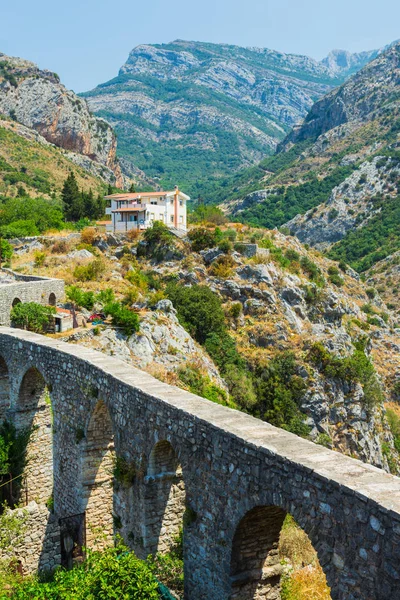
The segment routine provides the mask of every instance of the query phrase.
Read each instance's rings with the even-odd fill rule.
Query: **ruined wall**
[[[50,295],[54,294],[57,303],[64,300],[64,282],[61,280],[22,275],[13,272],[7,269],[2,269],[16,280],[12,282],[4,284],[0,281],[0,325],[10,325],[10,314],[14,301],[18,300],[22,302],[34,302],[46,305],[51,303]]]
[[[41,506],[32,501],[25,507],[20,509],[16,509],[12,512],[20,517],[23,523],[23,527],[27,534],[22,536],[20,541],[14,543],[12,551],[8,555],[2,555],[1,559],[14,564],[20,562],[23,574],[29,574],[38,570],[51,570],[60,564],[60,540],[58,520],[57,516],[52,514],[45,506]]]
[[[82,347],[72,346],[27,332],[3,328],[0,332],[0,355],[6,361],[10,377],[11,403],[8,413],[10,418],[15,418],[21,382],[28,368],[36,367],[50,386],[53,411],[54,508],[57,516],[64,517],[85,511],[87,501],[85,490],[85,457],[91,446],[90,424],[100,400],[107,406],[113,433],[112,445],[116,455],[135,467],[135,476],[131,483],[114,485],[113,511],[119,518],[118,529],[136,552],[145,556],[151,545],[161,544],[170,524],[158,509],[157,492],[150,494],[151,480],[166,482],[170,477],[179,486],[179,464],[182,469],[186,510],[189,517],[184,532],[185,600],[231,600],[238,596],[240,586],[246,582],[238,597],[245,600],[256,592],[263,598],[279,591],[279,569],[276,560],[276,538],[285,514],[290,513],[309,536],[331,587],[333,600],[383,600],[400,597],[400,480],[376,468],[316,445],[244,414],[215,404],[184,391],[162,383],[125,363]],[[171,473],[167,454],[154,469],[154,448],[161,442],[170,444],[176,457]],[[109,515],[110,507],[106,504],[103,511]],[[170,519],[175,528],[175,513]],[[99,452],[104,452],[103,439]],[[256,520],[247,517],[256,514]]]

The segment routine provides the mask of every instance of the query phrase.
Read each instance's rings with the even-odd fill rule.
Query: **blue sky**
[[[116,0],[71,0],[60,2],[53,0],[15,0],[3,3],[0,18],[0,51],[11,55],[24,57],[38,63],[42,67],[56,71],[67,86],[78,92],[87,90],[115,76],[134,46],[144,43],[164,43],[178,38],[214,42],[223,42],[246,46],[261,46],[285,52],[305,54],[321,60],[332,48],[342,48],[352,51],[358,51],[378,48],[400,37],[400,0],[381,0],[377,3],[370,0],[271,0]]]

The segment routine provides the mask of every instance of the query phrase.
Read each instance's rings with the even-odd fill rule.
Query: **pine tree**
[[[108,184],[107,195],[112,195],[113,193],[113,189],[111,185],[112,184]]]
[[[82,195],[79,191],[78,185],[74,173],[71,171],[66,179],[61,193],[63,202],[64,216],[67,221],[77,221],[83,217],[84,209],[84,204]]]
[[[130,194],[131,193],[135,193],[136,192],[135,185],[136,184],[132,183],[129,189]]]

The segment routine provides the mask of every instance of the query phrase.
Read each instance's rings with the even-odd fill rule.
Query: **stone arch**
[[[14,308],[17,304],[21,303],[21,302],[20,298],[16,297],[15,297],[12,302],[12,308]]]
[[[145,533],[144,546],[147,554],[164,553],[169,551],[174,547],[183,527],[183,516],[185,512],[186,498],[185,487],[181,465],[173,447],[167,439],[156,443],[151,452],[148,463],[147,475],[145,479]]]
[[[229,600],[279,600],[281,587],[281,577],[286,567],[281,559],[279,547],[283,524],[288,514],[283,508],[272,506],[257,506],[246,513],[237,526],[232,543],[230,566],[230,581],[231,589]]]
[[[48,303],[51,306],[56,306],[56,296],[54,292],[52,292],[49,294]]]
[[[103,400],[98,400],[89,421],[86,433],[86,442],[83,456],[82,475],[82,511],[86,513],[86,543],[88,547],[95,547],[99,549],[113,544],[114,529],[113,512],[114,502],[113,473],[115,452],[114,447],[114,435],[111,417],[108,409]]]
[[[53,495],[53,414],[49,387],[41,372],[35,367],[31,367],[25,372],[20,385],[17,402],[15,408],[15,425],[18,432],[26,432],[26,444],[23,471],[23,475],[19,489],[19,499],[23,502],[34,500],[39,504],[46,504]]]
[[[10,406],[10,384],[8,367],[3,357],[0,356],[0,423],[5,419],[6,413]]]

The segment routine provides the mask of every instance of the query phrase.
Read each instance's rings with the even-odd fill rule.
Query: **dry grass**
[[[301,529],[289,514],[285,519],[280,538],[279,547],[279,551],[281,559],[289,562],[292,570],[283,582],[282,588],[282,600],[331,600],[330,591],[326,581],[326,577],[319,563],[317,554],[305,532]]]
[[[325,575],[320,565],[314,566],[310,565],[292,573],[284,582],[281,596],[282,600],[331,600],[330,590],[327,584]]]

